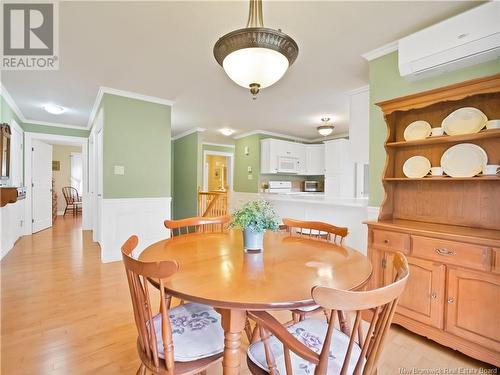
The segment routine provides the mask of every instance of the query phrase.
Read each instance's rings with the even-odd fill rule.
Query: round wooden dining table
[[[241,230],[233,230],[226,233],[196,233],[179,236],[157,242],[144,249],[138,258],[142,261],[156,261],[174,259],[179,263],[179,271],[163,282],[169,294],[184,300],[211,305],[220,313],[225,336],[223,363],[223,374],[238,374],[240,370],[240,356],[241,336],[245,326],[247,310],[285,310],[314,305],[311,295],[311,290],[316,284],[345,290],[359,289],[365,285],[372,273],[372,267],[368,258],[354,249],[304,237],[293,236],[284,232],[266,232],[264,238],[264,249],[258,253],[244,253]]]

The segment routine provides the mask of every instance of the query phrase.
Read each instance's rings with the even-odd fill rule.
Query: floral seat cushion
[[[291,326],[287,328],[290,333],[309,348],[318,354],[321,352],[328,327],[328,324],[322,320],[316,319],[307,319]],[[340,374],[350,338],[339,330],[335,329],[333,335],[327,370],[328,375]],[[267,365],[264,346],[263,342],[259,341],[249,346],[247,354],[250,360],[265,371],[269,370]],[[290,355],[292,364],[293,375],[305,375],[314,374],[315,365],[301,358],[290,351]],[[280,374],[286,374],[283,346],[279,340],[272,335],[269,339],[269,343],[274,356],[277,368]],[[354,368],[361,352],[359,345],[355,344],[353,347],[347,373],[353,373]]]
[[[221,326],[221,317],[214,309],[206,305],[191,303],[187,303],[169,310],[169,315],[172,331],[172,338],[174,346],[174,357],[175,361],[186,362],[208,357],[222,352],[224,348],[224,332]],[[162,319],[160,314],[156,314],[153,319],[159,353],[159,357],[164,358],[163,351],[163,344],[161,327]]]

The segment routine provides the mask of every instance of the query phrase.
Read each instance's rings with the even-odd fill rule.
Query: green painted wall
[[[49,134],[80,137],[88,138],[91,130],[81,129],[65,128],[35,124],[28,123],[24,123],[23,126],[24,131],[28,132]]]
[[[199,133],[193,133],[173,141],[173,152],[174,156],[173,173],[173,219],[179,219],[189,217],[196,216],[197,212],[197,190],[201,180],[199,173],[201,145],[199,137]]]
[[[472,79],[500,73],[500,61],[496,60],[470,67],[413,82],[408,81],[399,75],[398,64],[398,52],[394,52],[369,62],[370,109],[370,148],[369,152],[370,158],[370,192],[369,205],[378,206],[382,203],[383,195],[383,189],[381,178],[385,161],[385,151],[383,146],[386,136],[386,125],[381,110],[374,104],[381,101],[399,97],[440,87]]]
[[[256,134],[236,140],[235,151],[234,182],[234,190],[237,192],[249,192],[254,193],[259,191],[260,163],[260,143],[261,135]],[[244,148],[249,147],[249,155],[245,155]],[[252,167],[252,173],[250,174],[247,172],[248,166]],[[249,175],[253,176],[251,180],[247,179]]]
[[[105,94],[101,104],[104,111],[103,146],[103,192],[104,198],[134,198],[157,197],[171,197],[171,107],[129,98]],[[114,169],[116,165],[125,167],[125,175],[114,175]]]

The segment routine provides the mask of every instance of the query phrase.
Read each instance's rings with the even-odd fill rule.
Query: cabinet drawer
[[[390,251],[400,251],[408,255],[410,247],[410,238],[409,234],[396,232],[386,231],[382,230],[374,229],[372,239],[372,246],[379,249]]]
[[[495,248],[493,249],[492,258],[493,256],[492,272],[499,274],[500,274],[500,248]]]
[[[452,241],[443,240],[425,237],[416,236],[412,236],[412,255],[415,256],[437,261],[443,263],[458,265],[464,267],[490,271],[490,249],[487,247]]]

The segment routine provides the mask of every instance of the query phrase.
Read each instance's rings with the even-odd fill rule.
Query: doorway
[[[86,203],[88,190],[87,155],[87,138],[25,132],[25,184],[27,188],[26,192],[25,211],[26,222],[32,224],[26,226],[24,234],[28,235],[51,227],[55,220],[61,220],[66,217],[73,217],[83,229],[90,229],[90,206]]]
[[[204,151],[203,158],[203,191],[233,191],[233,159],[234,155],[230,153],[211,151]]]

